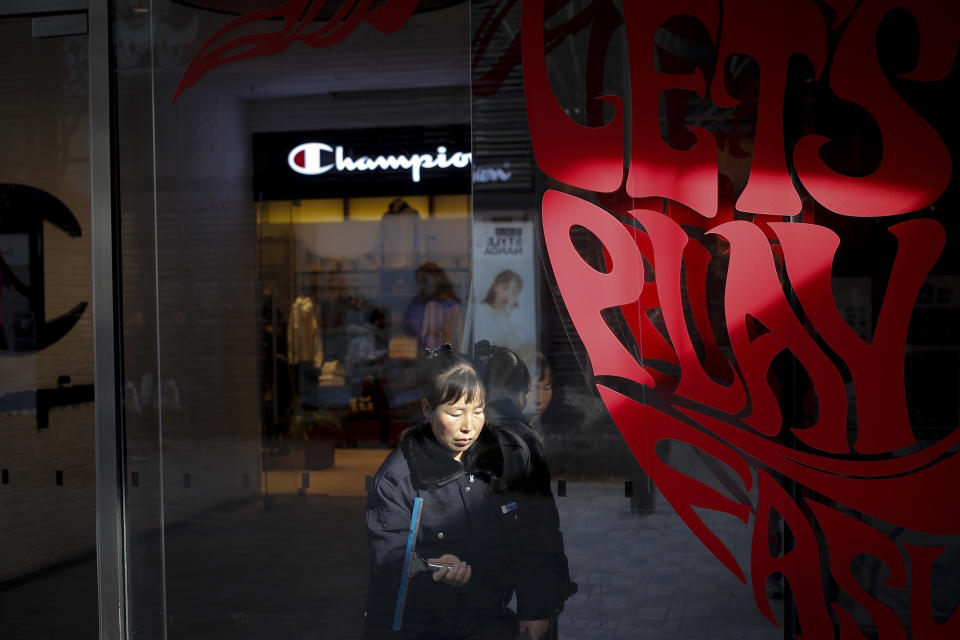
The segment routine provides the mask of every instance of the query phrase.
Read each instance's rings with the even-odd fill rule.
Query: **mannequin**
[[[288,361],[293,377],[294,396],[306,405],[313,406],[316,402],[315,398],[309,396],[311,386],[316,387],[318,378],[315,374],[311,381],[310,374],[320,368],[323,362],[323,353],[319,317],[319,310],[311,297],[302,293],[292,302],[287,330],[288,345],[287,352]]]

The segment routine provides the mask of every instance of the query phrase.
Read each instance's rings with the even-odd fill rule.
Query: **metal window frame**
[[[93,279],[92,305],[94,316],[96,443],[96,533],[100,639],[121,640],[129,637],[125,523],[125,475],[122,383],[123,375],[120,238],[115,166],[116,148],[116,98],[114,65],[112,1],[108,0],[88,0],[88,25],[90,104],[90,164]]]
[[[0,5],[0,17],[29,17],[47,14],[56,14],[80,12],[87,12],[91,3],[95,3],[99,0],[1,0]]]

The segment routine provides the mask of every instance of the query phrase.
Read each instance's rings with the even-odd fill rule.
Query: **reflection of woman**
[[[481,303],[477,306],[476,335],[477,339],[485,339],[492,344],[503,346],[513,349],[524,359],[532,356],[534,345],[524,336],[528,333],[517,328],[511,313],[516,308],[523,285],[523,279],[518,273],[510,269],[505,269],[498,273]]]
[[[404,327],[409,334],[418,336],[418,348],[431,347],[447,343],[456,345],[462,329],[462,306],[451,282],[442,267],[433,262],[425,262],[417,268],[416,273],[418,292],[408,305],[404,315]]]
[[[553,397],[553,370],[546,357],[542,354],[538,354],[537,359],[536,376],[533,382],[531,389],[533,395],[528,404],[531,415],[531,421],[536,421],[544,412],[550,404]]]
[[[435,351],[424,359],[426,382],[421,403],[424,421],[408,429],[400,445],[379,468],[368,497],[366,514],[371,561],[366,637],[435,638],[512,638],[523,628],[531,638],[539,638],[547,630],[554,603],[553,577],[538,550],[537,520],[529,510],[530,454],[522,439],[485,427],[485,391],[475,367],[466,357],[449,349]],[[416,573],[409,579],[400,633],[391,633],[406,548],[413,502],[416,497],[424,499],[415,551],[427,561],[443,563],[450,567]],[[506,607],[516,588],[518,615]]]
[[[541,435],[547,437],[570,434],[578,431],[585,421],[583,411],[564,400],[562,393],[555,392],[553,366],[544,354],[538,354],[536,372],[531,389],[531,395],[528,399],[527,406],[530,422]]]
[[[476,344],[476,354],[482,365],[482,377],[487,393],[487,417],[491,424],[502,433],[508,432],[523,440],[531,454],[531,469],[530,486],[534,497],[528,501],[537,523],[537,551],[544,559],[541,565],[554,574],[554,612],[562,610],[565,599],[576,591],[576,585],[571,582],[562,537],[559,528],[559,517],[551,486],[551,475],[544,453],[542,436],[522,414],[531,386],[531,377],[526,366],[516,353],[506,347],[492,346],[484,340]]]

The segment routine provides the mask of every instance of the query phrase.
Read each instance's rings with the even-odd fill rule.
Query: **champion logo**
[[[472,153],[459,151],[448,155],[448,149],[439,145],[435,154],[387,155],[352,157],[345,155],[343,146],[333,146],[319,142],[307,142],[294,147],[288,154],[288,165],[296,172],[305,175],[320,175],[330,171],[347,172],[398,170],[408,170],[412,181],[416,183],[420,182],[423,170],[457,168],[466,168],[472,161]]]

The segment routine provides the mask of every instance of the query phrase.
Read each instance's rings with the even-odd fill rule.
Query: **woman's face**
[[[495,296],[494,301],[492,306],[497,309],[504,310],[510,310],[516,305],[519,298],[520,290],[520,284],[515,280],[510,280],[498,283],[493,287]]]
[[[470,402],[463,396],[457,400],[433,408],[426,399],[422,399],[422,410],[429,421],[433,433],[439,443],[450,452],[455,460],[460,460],[464,451],[470,447],[477,439],[484,425],[485,419],[484,409],[485,405],[484,399],[476,394]]]
[[[552,381],[552,375],[548,370],[544,375],[538,376],[534,382],[533,389],[533,396],[532,401],[534,414],[539,415],[544,411],[551,401],[553,393]]]

